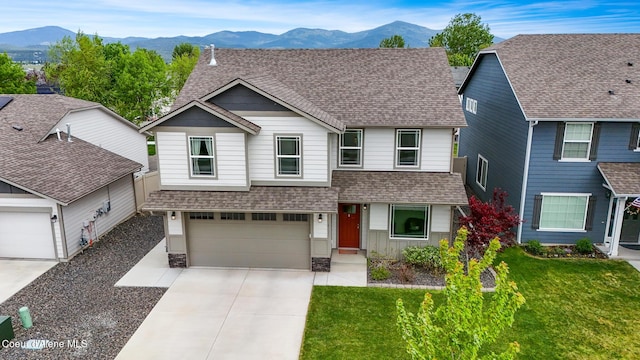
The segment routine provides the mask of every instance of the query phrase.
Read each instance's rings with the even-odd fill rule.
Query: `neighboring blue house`
[[[468,157],[467,183],[483,201],[491,199],[493,189],[499,187],[509,192],[509,200],[524,220],[517,231],[518,243],[535,239],[545,243],[574,243],[581,238],[588,237],[595,243],[605,243],[611,256],[617,256],[619,242],[640,243],[640,221],[638,215],[626,210],[631,201],[640,196],[640,34],[576,34],[572,35],[520,35],[481,51],[459,91],[468,127],[461,130],[459,155]]]

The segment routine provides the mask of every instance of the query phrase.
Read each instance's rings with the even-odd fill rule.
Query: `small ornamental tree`
[[[460,217],[460,223],[468,228],[469,232],[467,242],[467,250],[473,255],[480,254],[482,249],[486,247],[493,238],[499,237],[503,246],[508,246],[513,244],[515,240],[515,234],[513,230],[521,221],[519,215],[515,213],[513,206],[506,204],[508,193],[496,187],[493,192],[493,197],[491,201],[487,202],[483,202],[474,196],[469,199],[469,205],[470,211],[469,215]]]
[[[500,247],[499,239],[493,239],[481,260],[473,259],[469,260],[467,272],[463,263],[459,260],[468,232],[464,226],[458,232],[453,247],[449,249],[447,240],[440,241],[440,252],[446,272],[446,286],[444,291],[445,301],[435,310],[431,294],[426,293],[417,315],[407,312],[401,298],[396,301],[397,315],[397,325],[406,344],[406,350],[413,359],[462,359],[466,360],[481,359],[513,359],[520,350],[519,344],[515,342],[509,343],[506,350],[499,354],[491,353],[480,356],[485,346],[496,342],[503,330],[513,324],[515,313],[526,301],[514,282],[508,280],[508,266],[502,261],[496,268],[496,287],[489,304],[485,304],[480,274],[492,264]]]

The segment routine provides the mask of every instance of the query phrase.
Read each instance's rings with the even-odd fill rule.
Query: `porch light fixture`
[[[176,215],[175,211],[172,211],[171,216],[171,220],[176,220]]]
[[[367,204],[363,204],[363,210],[366,211],[367,209]]]
[[[321,223],[322,223],[323,219],[323,218],[322,214],[319,214],[318,217],[318,222]]]
[[[58,217],[56,217],[58,216],[54,214],[51,218],[51,222],[53,223],[57,222]]]

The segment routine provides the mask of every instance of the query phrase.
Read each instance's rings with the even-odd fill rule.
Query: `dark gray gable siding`
[[[161,124],[162,126],[173,127],[235,127],[234,125],[198,107],[195,106],[167,120]]]
[[[242,85],[237,85],[207,101],[230,111],[290,111],[290,110],[268,98],[259,94],[248,88]]]
[[[5,194],[29,194],[29,193],[21,189],[1,181],[0,182],[0,193]]]
[[[479,197],[485,201],[491,199],[494,188],[498,187],[508,192],[509,196],[508,201],[518,212],[519,208],[526,148],[528,125],[498,61],[495,55],[485,55],[482,59],[465,89],[462,104],[468,127],[460,130],[459,156],[467,156],[468,162],[466,179],[468,184]],[[488,160],[488,173],[486,191],[482,190],[476,183],[476,173],[478,153]],[[477,100],[477,113],[473,114],[465,110],[466,96]]]
[[[640,153],[627,148],[632,127],[631,123],[601,123],[599,140],[597,148],[597,160],[588,162],[561,162],[553,159],[554,148],[557,129],[557,122],[540,122],[534,129],[533,143],[530,162],[530,169],[525,210],[523,217],[526,222],[523,227],[522,240],[524,242],[534,239],[544,242],[553,243],[573,243],[580,238],[588,237],[594,242],[603,242],[606,225],[608,206],[609,201],[606,197],[606,192],[602,185],[604,181],[597,168],[597,162],[640,162]],[[534,208],[534,197],[544,192],[571,193],[590,193],[597,197],[594,209],[592,230],[584,232],[553,232],[537,231],[532,228],[532,224]]]

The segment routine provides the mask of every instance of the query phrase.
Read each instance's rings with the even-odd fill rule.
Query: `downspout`
[[[526,195],[527,193],[528,176],[529,172],[530,158],[532,143],[533,131],[533,127],[537,125],[539,121],[535,120],[536,121],[530,121],[528,130],[527,141],[523,174],[521,194],[520,204],[519,215],[522,219],[524,212]],[[523,224],[521,221],[518,225],[517,236],[517,240],[518,244],[522,244],[522,236]]]

